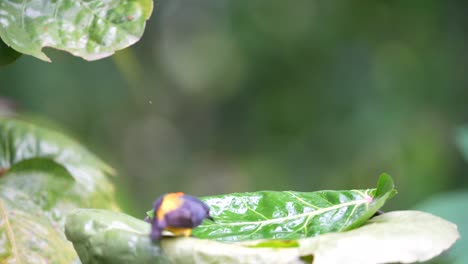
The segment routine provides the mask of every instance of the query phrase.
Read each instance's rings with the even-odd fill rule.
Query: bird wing
[[[190,209],[183,205],[181,207],[166,214],[164,218],[167,224],[167,226],[173,227],[186,228],[192,228],[194,227],[194,223],[192,219],[193,214],[192,213]]]
[[[213,220],[213,218],[209,215],[210,210],[209,206],[196,197],[188,195],[184,195],[182,198],[184,199],[184,204],[190,205],[190,207],[192,214],[191,218],[194,225],[195,226],[197,226],[201,224],[205,218],[208,219]]]

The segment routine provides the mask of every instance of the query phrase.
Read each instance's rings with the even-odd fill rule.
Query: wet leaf
[[[72,198],[74,193],[79,193],[79,206],[87,207],[117,209],[114,199],[114,187],[107,177],[114,173],[112,168],[107,165],[86,149],[76,142],[63,134],[37,125],[14,119],[0,118],[0,168],[3,172],[2,180],[7,181],[14,185],[23,184],[23,187],[31,191],[31,187],[42,193],[49,189],[54,188],[58,190],[47,195],[50,200],[60,199],[58,194],[66,198],[69,193]],[[64,184],[66,178],[73,179],[74,184],[70,193],[60,192],[59,186],[53,186],[55,182]],[[45,184],[28,186],[28,182],[37,184],[41,180]],[[19,175],[27,178],[17,179],[7,179]],[[41,177],[35,178],[40,173]],[[53,201],[49,204],[52,208]],[[40,197],[32,197],[37,200]]]
[[[71,244],[66,239],[60,228],[46,217],[40,207],[36,206],[27,194],[15,189],[0,186],[0,263],[49,263],[54,264],[71,263],[76,260],[77,256]]]
[[[0,123],[0,182],[0,201],[4,204],[2,225],[0,231],[0,243],[4,243],[3,250],[0,254],[0,263],[77,263],[78,256],[65,238],[64,231],[65,216],[72,210],[81,207],[99,207],[117,210],[114,200],[113,187],[107,177],[113,173],[112,169],[79,144],[61,133],[30,123],[18,120],[1,118]]]
[[[309,263],[313,259],[315,264],[345,263],[350,264],[368,264],[402,262],[406,263],[430,259],[450,247],[459,236],[455,225],[438,217],[418,211],[403,211],[387,213],[373,218],[361,227],[346,232],[332,233],[291,241],[268,240],[227,243],[204,239],[164,237],[159,243],[152,243],[149,238],[150,224],[123,214],[104,210],[86,209],[75,210],[67,219],[66,230],[67,238],[72,241],[83,263],[101,264],[148,263],[204,263],[222,264],[239,263]]]
[[[151,15],[153,4],[152,0],[113,0],[79,1],[68,0],[54,1],[31,0],[22,2],[14,1],[0,1],[0,38],[7,44],[17,51],[34,56],[42,60],[49,61],[48,57],[42,52],[42,47],[50,47],[66,51],[74,55],[79,56],[87,60],[95,60],[112,55],[115,51],[130,46],[140,39],[143,33],[146,21]]]
[[[25,193],[30,197],[31,201],[35,203],[50,220],[63,228],[66,214],[71,210],[81,207],[86,207],[88,203],[86,199],[82,199],[81,187],[68,172],[65,168],[49,159],[41,158],[35,158],[23,161],[14,166],[4,177],[0,178],[0,186],[4,186],[19,190]]]
[[[384,173],[379,179],[377,189],[341,191],[297,192],[290,191],[282,192],[264,191],[249,193],[237,193],[201,198],[211,207],[210,214],[216,221],[206,221],[193,232],[194,236],[201,238],[206,238],[232,242],[256,239],[286,239],[290,240],[314,236],[330,232],[345,231],[359,226],[372,216],[382,207],[386,200],[390,198],[396,193],[392,178]]]
[[[162,254],[161,249],[158,244],[152,244],[149,238],[150,227],[148,223],[124,214],[114,212],[95,209],[78,209],[72,213],[67,217],[66,228],[66,235],[69,240],[73,242],[74,247],[80,258],[83,263],[141,263],[167,263],[167,258]]]
[[[73,244],[83,264],[91,263],[96,264],[110,263],[114,264],[141,263],[182,263],[186,264],[195,263],[221,263],[225,264],[238,263],[304,263],[297,256],[297,249],[282,249],[281,251],[268,248],[250,248],[239,245],[227,244],[214,241],[191,238],[164,238],[160,243],[154,244],[149,240],[150,225],[143,221],[124,214],[104,210],[80,209],[68,216],[66,226],[66,236]]]

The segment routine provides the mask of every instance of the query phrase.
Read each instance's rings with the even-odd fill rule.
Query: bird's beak
[[[209,214],[207,218],[208,219],[212,221],[215,222],[215,221]]]

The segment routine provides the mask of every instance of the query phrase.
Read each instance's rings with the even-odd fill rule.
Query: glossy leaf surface
[[[455,225],[436,216],[416,211],[403,211],[387,213],[373,218],[364,225],[351,231],[326,234],[311,238],[306,238],[293,241],[264,240],[233,243],[225,243],[206,239],[165,237],[159,243],[153,244],[149,238],[150,224],[123,214],[104,210],[80,209],[71,214],[67,219],[66,230],[67,237],[73,244],[84,264],[158,263],[209,263],[218,264],[243,263],[310,263],[313,258],[314,264],[344,263],[355,264],[369,264],[399,262],[412,262],[430,259],[451,246],[459,236]]]
[[[5,179],[10,178],[10,173],[18,175],[41,173],[54,174],[57,179],[48,179],[49,183],[42,185],[42,191],[53,188],[51,184],[56,180],[60,182],[67,178],[73,179],[75,184],[73,188],[75,193],[80,193],[80,205],[84,207],[107,208],[117,208],[114,201],[114,188],[108,177],[114,173],[112,168],[107,165],[86,149],[73,140],[61,133],[39,126],[19,120],[1,118],[0,123],[0,169]],[[31,182],[37,181],[32,175]],[[59,192],[64,195],[69,193]],[[39,186],[33,188],[40,189]]]
[[[28,195],[33,202],[41,209],[43,214],[60,227],[64,226],[65,217],[68,212],[73,209],[87,206],[86,196],[82,200],[81,186],[75,182],[74,178],[67,172],[65,168],[48,159],[38,158],[24,161],[17,165],[0,179],[0,186],[4,186],[15,189],[20,190]]]
[[[297,256],[297,249],[284,249],[280,251],[268,248],[250,248],[239,245],[228,244],[214,241],[191,238],[165,238],[160,243],[154,244],[149,240],[150,225],[143,221],[124,214],[101,210],[85,209],[79,209],[67,217],[66,232],[67,237],[73,244],[83,264],[97,264],[110,263],[114,264],[139,263],[182,263],[186,264],[197,263],[221,263],[225,264],[244,263],[303,263]]]
[[[361,225],[381,208],[387,199],[391,198],[395,193],[393,181],[390,176],[383,174],[379,180],[377,189],[341,191],[297,192],[279,192],[265,191],[250,193],[238,193],[201,198],[211,207],[210,215],[216,220],[214,222],[206,221],[200,226],[194,230],[194,236],[201,238],[206,238],[232,242],[256,239],[297,239],[332,232],[344,231]]]
[[[151,242],[149,238],[150,227],[148,223],[124,214],[114,212],[95,209],[78,209],[72,213],[67,217],[66,228],[66,235],[69,240],[73,242],[74,247],[80,258],[83,263],[167,263],[167,259],[163,255],[159,246]]]
[[[3,226],[0,230],[0,240],[5,243],[3,250],[0,254],[0,263],[77,263],[78,256],[69,243],[65,240],[64,229],[65,217],[71,210],[82,207],[98,207],[118,210],[114,201],[113,188],[107,176],[114,172],[109,167],[88,151],[74,141],[58,132],[29,123],[12,119],[0,119],[0,202],[4,205]]]
[[[0,38],[7,44],[19,52],[31,55],[48,62],[50,60],[42,51],[42,47],[51,47],[69,52],[75,56],[79,56],[87,60],[95,60],[111,55],[117,50],[125,48],[139,40],[143,33],[145,26],[145,22],[151,15],[153,2],[149,0],[107,0],[85,1],[62,0],[58,1],[46,0],[28,0],[24,1],[2,0],[0,4]]]
[[[77,257],[71,243],[68,242],[59,227],[53,223],[44,215],[42,210],[32,201],[28,195],[16,189],[0,186],[0,263],[49,263],[53,264],[72,263]]]

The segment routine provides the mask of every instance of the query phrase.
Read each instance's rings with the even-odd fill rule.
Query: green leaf
[[[284,249],[280,251],[268,248],[250,248],[239,245],[226,244],[220,242],[190,238],[175,238],[163,239],[160,243],[154,244],[149,240],[150,225],[143,221],[124,214],[104,210],[80,209],[67,216],[66,229],[67,237],[73,244],[83,264],[91,263],[95,264],[154,263],[221,263],[225,264],[236,263],[280,263],[304,263],[297,258],[297,249],[288,250]]]
[[[11,63],[21,56],[21,53],[16,52],[16,51],[9,47],[0,39],[0,66],[3,66]]]
[[[347,232],[326,234],[315,238],[300,240],[299,254],[303,256],[314,255],[314,264],[342,263],[353,264],[396,263],[410,263],[428,260],[440,254],[454,244],[459,237],[456,225],[433,215],[417,211],[397,211],[383,214],[368,221],[364,226]]]
[[[72,241],[75,249],[83,263],[107,263],[111,264],[124,263],[168,263],[167,258],[163,255],[159,246],[150,242],[149,235],[150,227],[148,223],[124,214],[114,212],[95,209],[79,209],[68,215],[65,228],[67,238]]]
[[[380,175],[377,188],[374,195],[375,198],[382,197],[386,195],[387,193],[391,193],[389,197],[390,199],[394,194],[395,196],[396,192],[394,189],[394,184],[393,180],[390,175],[389,175],[385,173],[381,175]]]
[[[63,232],[65,219],[65,215],[74,209],[81,207],[96,207],[118,209],[114,201],[113,187],[108,178],[114,172],[111,168],[73,140],[62,134],[40,126],[18,120],[0,118],[0,202],[4,203],[0,233],[0,247],[4,248],[0,253],[0,263],[76,263],[78,257],[71,246],[66,240]]]
[[[402,262],[406,263],[430,259],[450,247],[459,236],[455,225],[433,215],[416,211],[403,211],[386,213],[371,219],[364,226],[345,232],[324,234],[317,237],[288,241],[267,240],[230,243],[225,243],[211,240],[192,238],[176,238],[166,237],[156,244],[149,240],[150,224],[123,214],[104,210],[86,209],[78,209],[68,216],[66,226],[66,234],[78,253],[83,264],[91,263],[96,264],[110,263],[114,264],[135,263],[193,263],[260,263],[310,263],[313,257],[314,264],[334,263],[363,264]]]
[[[44,191],[52,188],[57,189],[55,193],[65,198],[69,193],[71,198],[75,194],[79,193],[79,206],[87,207],[117,209],[114,199],[114,188],[107,176],[114,174],[112,168],[107,165],[86,149],[73,140],[58,132],[19,120],[0,118],[0,169],[3,173],[3,180],[7,181],[14,185],[18,185],[20,180],[25,184],[21,185],[30,191],[34,187],[37,192],[45,192],[51,199],[61,199],[57,197],[51,197],[55,195]],[[75,182],[70,193],[57,190],[58,186],[53,186],[55,181],[63,183],[65,178],[72,178]],[[36,183],[43,180],[41,185],[27,187],[28,183]],[[7,179],[19,175],[23,175],[24,179]],[[45,174],[53,174],[52,178],[46,178]],[[38,174],[43,173],[41,177],[35,178]]]
[[[450,263],[455,264],[461,264],[468,263],[468,251],[466,250],[468,247],[468,210],[459,210],[467,205],[468,197],[468,190],[459,190],[461,191],[442,193],[429,198],[415,207],[416,209],[434,214],[453,222],[458,226],[461,238],[454,246],[451,250],[447,252],[446,258],[450,259]]]
[[[0,186],[0,263],[50,263],[52,264],[71,263],[76,260],[77,256],[71,244],[65,238],[63,234],[57,225],[51,222],[26,194],[15,189]]]
[[[193,235],[200,238],[206,238],[232,242],[256,239],[284,239],[291,240],[318,235],[330,232],[345,231],[360,226],[383,206],[386,200],[392,197],[396,192],[393,188],[393,181],[390,176],[384,174],[379,178],[378,189],[342,191],[297,192],[289,191],[282,192],[264,191],[249,193],[238,193],[201,198],[211,208],[210,213],[216,221],[206,221],[200,226],[194,230]]]
[[[74,179],[65,168],[51,160],[43,158],[35,158],[23,161],[14,166],[4,177],[0,178],[0,186],[4,186],[19,190],[28,194],[32,202],[34,202],[50,220],[62,228],[64,226],[65,216],[70,210],[87,206],[88,202],[81,191],[81,185],[75,183]]]
[[[153,218],[155,214],[154,213],[154,209],[147,211],[146,214],[149,219],[153,219]]]
[[[114,51],[122,49],[136,43],[141,37],[145,27],[145,22],[151,15],[153,4],[151,0],[107,0],[85,1],[63,0],[58,1],[46,0],[31,0],[22,2],[14,1],[0,1],[0,38],[8,45],[19,52],[31,55],[46,61],[51,61],[42,51],[42,47],[50,47],[66,51],[87,60],[95,60],[112,55]]]

